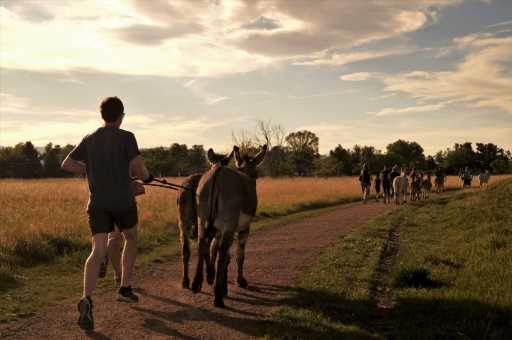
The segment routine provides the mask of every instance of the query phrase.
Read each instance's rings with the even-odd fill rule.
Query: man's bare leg
[[[98,276],[102,262],[103,262],[107,252],[107,233],[99,233],[92,236],[92,248],[90,256],[87,259],[84,266],[83,296],[77,306],[79,313],[78,325],[85,330],[90,330],[94,329],[93,306],[91,296],[94,289],[95,289]]]
[[[92,250],[90,255],[87,259],[85,263],[84,270],[84,278],[83,297],[90,297],[92,293],[95,288],[101,264],[105,257],[107,253],[107,233],[99,233],[92,236]]]
[[[122,256],[122,269],[121,286],[119,290],[118,301],[127,302],[138,302],[139,300],[138,296],[134,294],[132,290],[131,283],[132,274],[135,262],[137,250],[137,230],[135,226],[131,229],[121,230],[125,241]]]
[[[115,231],[108,234],[108,242],[107,249],[108,257],[112,264],[114,270],[114,274],[116,285],[120,286],[121,284],[122,271],[121,260],[121,255],[122,251],[121,248],[123,239],[120,231],[116,227]]]
[[[136,258],[137,250],[137,226],[130,229],[122,230],[122,233],[125,240],[122,256],[122,266],[121,287],[131,287],[131,282],[132,274]]]

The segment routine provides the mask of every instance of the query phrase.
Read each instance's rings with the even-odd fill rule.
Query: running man
[[[118,97],[110,97],[103,100],[100,107],[101,115],[104,121],[104,125],[85,137],[70,153],[62,163],[62,169],[79,174],[86,174],[90,193],[87,209],[88,218],[92,236],[92,251],[85,263],[84,269],[83,296],[78,304],[79,318],[78,323],[81,328],[87,330],[94,330],[93,307],[91,296],[95,288],[101,264],[107,253],[107,245],[108,233],[112,232],[117,228],[122,234],[125,241],[122,256],[122,265],[121,286],[118,292],[118,301],[137,302],[139,298],[132,292],[131,283],[132,273],[136,257],[137,245],[137,228],[138,216],[135,195],[142,192],[141,188],[135,186],[131,176],[141,179],[146,183],[150,183],[154,177],[149,174],[141,157],[135,137],[133,133],[120,129],[124,116],[124,105]]]
[[[367,197],[368,197],[370,193],[371,183],[371,176],[369,173],[368,168],[366,162],[363,166],[359,179],[361,183],[362,192],[363,196],[363,201],[366,205]]]

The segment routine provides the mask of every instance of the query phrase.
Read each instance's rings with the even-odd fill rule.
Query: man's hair
[[[106,97],[101,103],[100,108],[102,117],[105,122],[112,123],[116,121],[124,112],[124,106],[121,100],[117,97]]]

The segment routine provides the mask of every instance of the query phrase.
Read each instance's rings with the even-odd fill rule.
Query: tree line
[[[355,145],[349,149],[338,145],[326,155],[319,155],[319,138],[315,133],[307,130],[293,132],[286,134],[280,126],[259,120],[255,134],[242,131],[233,134],[233,143],[241,147],[242,152],[256,153],[260,145],[266,144],[270,147],[265,160],[259,170],[261,176],[342,176],[359,174],[362,166],[366,162],[371,173],[376,173],[386,166],[396,165],[430,171],[440,168],[447,174],[456,174],[467,165],[476,173],[486,169],[494,173],[512,173],[512,154],[492,143],[457,143],[451,148],[437,152],[434,156],[426,156],[422,147],[417,142],[401,140],[388,144],[384,153],[372,146]],[[29,140],[11,147],[0,147],[0,178],[27,178],[68,177],[72,175],[61,170],[60,164],[74,146],[69,144],[64,146],[48,144],[40,153]],[[168,147],[158,147],[141,149],[141,153],[150,172],[157,176],[185,176],[193,173],[205,171],[208,167],[203,145],[194,145],[190,147],[184,144],[175,143]]]

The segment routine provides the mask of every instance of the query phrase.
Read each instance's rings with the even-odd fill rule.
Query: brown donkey
[[[188,272],[190,255],[191,255],[189,239],[196,239],[198,233],[196,193],[199,182],[203,174],[202,173],[199,173],[188,176],[181,184],[183,188],[178,191],[177,198],[178,226],[180,238],[183,267],[182,274],[182,288],[189,288],[189,277]],[[212,164],[222,166],[227,166],[233,155],[233,150],[228,156],[215,154],[212,149],[208,149],[208,158]]]
[[[214,292],[215,296],[214,303],[215,307],[224,307],[223,299],[227,292],[227,276],[229,260],[229,250],[234,239],[235,233],[238,233],[238,249],[237,254],[238,274],[237,283],[244,288],[248,284],[243,275],[243,269],[245,246],[249,233],[250,223],[256,212],[257,204],[256,182],[257,174],[257,168],[263,160],[268,147],[264,145],[259,153],[253,157],[246,156],[241,157],[238,147],[233,148],[237,170],[216,165],[202,176],[197,189],[198,211],[199,256],[195,275],[192,285],[192,290],[196,293],[201,290],[203,279],[203,267],[205,263],[208,270],[208,281],[211,285],[214,281]],[[210,243],[212,256],[210,260]]]

